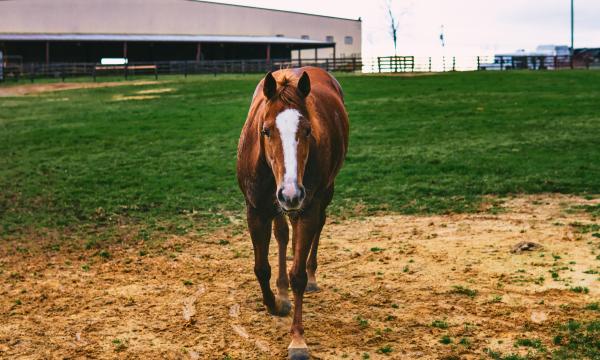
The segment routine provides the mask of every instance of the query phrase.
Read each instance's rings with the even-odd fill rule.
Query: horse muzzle
[[[290,183],[282,185],[277,191],[277,199],[281,207],[285,211],[295,211],[300,210],[306,195],[305,187],[296,183]]]

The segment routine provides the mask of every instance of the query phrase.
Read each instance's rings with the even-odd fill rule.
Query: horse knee
[[[255,266],[254,268],[254,272],[258,280],[262,282],[264,281],[267,282],[270,280],[271,276],[271,269],[270,265],[265,265],[261,266]]]
[[[291,270],[289,274],[291,286],[294,291],[304,290],[306,288],[307,280],[308,280],[307,273],[304,269],[304,271],[295,271]]]

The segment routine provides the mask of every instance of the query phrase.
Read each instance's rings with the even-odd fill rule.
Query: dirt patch
[[[155,89],[150,89],[138,91],[135,93],[143,95],[152,94],[160,94],[172,92],[175,90],[172,88],[159,88]]]
[[[155,95],[132,95],[128,96],[120,94],[117,94],[112,97],[113,102],[114,101],[121,101],[142,100],[150,100],[159,98],[161,96]]]
[[[121,82],[100,82],[96,83],[92,82],[88,83],[87,82],[75,83],[60,83],[38,84],[31,84],[0,87],[0,97],[15,96],[33,95],[48,92],[52,92],[79,89],[85,89],[109,87],[124,86],[137,86],[158,84],[158,81],[130,81],[132,82],[123,81]]]
[[[318,278],[322,291],[307,295],[305,309],[306,340],[316,359],[361,358],[367,353],[371,359],[391,359],[488,358],[484,349],[525,355],[530,348],[514,348],[517,337],[539,339],[551,350],[553,330],[569,318],[588,319],[598,314],[584,309],[585,305],[600,298],[599,262],[600,240],[591,233],[581,233],[573,223],[597,223],[587,213],[567,211],[572,205],[598,203],[574,197],[553,195],[521,197],[505,201],[505,212],[497,215],[400,216],[391,215],[346,221],[330,221],[325,228],[320,247]],[[191,235],[170,238],[160,249],[147,250],[143,244],[101,250],[82,250],[67,248],[38,250],[28,242],[1,244],[0,357],[182,358],[213,359],[228,355],[234,359],[285,359],[291,317],[280,318],[269,315],[262,306],[258,284],[254,278],[252,248],[246,231],[238,224],[208,236]],[[510,252],[514,245],[524,241],[534,242],[542,247],[517,254]],[[276,273],[276,245],[272,243],[273,280]],[[447,336],[451,344],[443,344],[442,337]],[[571,291],[578,286],[587,291]]]

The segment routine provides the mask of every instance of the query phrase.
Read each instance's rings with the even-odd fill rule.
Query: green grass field
[[[240,215],[244,204],[235,180],[235,164],[237,140],[259,75],[241,76],[221,76],[173,77],[160,84],[63,91],[30,96],[0,98],[0,216],[2,236],[18,236],[25,232],[55,229],[73,232],[100,227],[109,229],[117,224],[138,224],[152,231],[177,232],[199,224],[226,224],[231,215]],[[600,72],[568,71],[554,72],[450,73],[432,76],[407,77],[338,75],[345,92],[351,124],[350,148],[346,164],[338,178],[332,212],[339,214],[366,214],[381,211],[408,213],[436,213],[476,211],[484,195],[555,192],[595,196],[600,192]],[[172,88],[155,99],[115,102],[115,96],[130,96],[141,90]]]

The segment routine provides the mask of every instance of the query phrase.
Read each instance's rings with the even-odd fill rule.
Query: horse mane
[[[277,86],[278,84],[276,95],[270,101],[281,101],[284,105],[289,106],[304,107],[304,100],[299,93],[297,87],[294,85],[297,81],[297,79],[291,79],[287,73],[283,78],[277,81]]]

